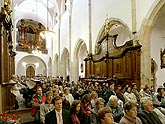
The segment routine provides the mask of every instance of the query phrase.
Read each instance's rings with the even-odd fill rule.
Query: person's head
[[[59,96],[55,96],[57,97],[54,97],[52,101],[55,107],[56,111],[60,112],[62,109],[62,98]]]
[[[112,80],[109,84],[109,88],[113,91],[114,91],[115,85],[115,84]]]
[[[131,93],[131,87],[129,86],[125,88],[125,91],[129,93]]]
[[[103,106],[104,108],[104,104],[105,100],[102,98],[100,97],[95,100],[95,104],[98,110],[102,108]]]
[[[160,94],[164,94],[164,87],[163,86],[159,86],[157,90],[158,93]]]
[[[161,95],[165,94],[164,88],[163,87],[160,91],[160,93]]]
[[[63,86],[58,86],[60,91],[64,92],[63,91]]]
[[[147,85],[145,85],[144,89],[143,89],[145,93],[149,94],[150,92],[150,87]]]
[[[53,97],[53,92],[51,91],[47,91],[46,94],[46,99],[51,101]]]
[[[18,79],[16,75],[12,75],[11,78],[13,81],[17,81]]]
[[[82,101],[84,103],[91,103],[91,99],[90,94],[85,94],[84,96],[83,94]]]
[[[54,89],[53,94],[54,97],[59,95],[58,90],[59,89]]]
[[[122,88],[122,87],[119,83],[117,86],[117,89],[121,90]]]
[[[136,91],[137,87],[136,83],[132,83],[132,89],[135,89]]]
[[[135,118],[137,115],[137,104],[134,102],[129,101],[125,103],[124,106],[124,110],[126,114],[127,115],[132,118]]]
[[[69,87],[65,87],[64,90],[65,95],[67,95],[71,92],[70,91]]]
[[[39,85],[36,90],[38,90],[35,92],[39,95],[42,94],[42,89]]]
[[[91,99],[95,99],[98,98],[98,95],[96,91],[92,91],[91,94]]]
[[[109,99],[110,106],[114,108],[117,108],[118,106],[118,100],[117,96],[113,95],[111,95]]]
[[[62,101],[66,100],[65,99],[65,94],[63,92],[58,95],[62,98]]]
[[[44,81],[41,85],[42,88],[46,88],[46,83]]]
[[[71,114],[73,114],[80,111],[81,107],[81,101],[79,100],[74,100],[71,106]]]
[[[114,123],[114,119],[112,114],[112,110],[108,107],[104,107],[99,110],[97,115],[99,123],[102,124],[113,124]]]
[[[152,98],[148,97],[142,97],[140,101],[141,109],[147,111],[148,112],[152,112],[153,111],[153,107]]]

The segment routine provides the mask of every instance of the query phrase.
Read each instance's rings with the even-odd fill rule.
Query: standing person
[[[40,120],[41,124],[44,124],[45,120],[45,115],[54,109],[54,106],[52,102],[53,94],[53,92],[49,91],[47,91],[46,94],[46,103],[45,101],[42,105],[41,103],[40,110]]]
[[[158,115],[153,111],[153,107],[152,98],[148,97],[142,97],[140,101],[141,107],[142,110],[140,111],[139,112],[137,116],[140,118],[143,124],[162,124],[159,118],[158,119]]]
[[[112,110],[108,107],[105,107],[101,108],[98,112],[97,116],[98,118],[99,124],[116,124],[114,121],[113,115],[112,114]]]
[[[40,107],[42,103],[46,101],[46,96],[42,94],[42,89],[39,85],[37,88],[36,94],[34,94],[34,95],[31,102],[32,104],[31,114],[34,118],[34,121],[37,123],[35,124],[40,124]]]
[[[60,96],[56,96],[52,101],[55,107],[55,109],[54,109],[50,112],[46,114],[45,119],[45,124],[71,124],[72,121],[71,120],[70,112],[68,110],[62,109],[62,98]]]
[[[129,101],[125,103],[124,106],[124,110],[125,114],[124,115],[120,121],[120,124],[142,124],[142,122],[138,116],[137,118],[137,104],[133,102]]]

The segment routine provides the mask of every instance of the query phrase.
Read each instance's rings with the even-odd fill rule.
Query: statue
[[[17,54],[13,51],[13,47],[12,36],[13,26],[11,16],[12,10],[10,8],[11,4],[10,1],[5,1],[4,8],[2,8],[2,15],[1,15],[3,18],[3,25],[6,30],[7,34],[7,39],[9,51],[9,55],[12,57],[13,57]]]
[[[110,28],[109,23],[110,25],[110,22],[108,18],[105,20],[105,24],[104,28],[106,36],[108,33],[109,35]]]
[[[151,58],[151,73],[153,74],[155,71],[155,62],[153,58]]]

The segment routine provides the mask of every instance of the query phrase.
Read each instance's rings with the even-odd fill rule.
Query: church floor
[[[31,110],[30,112],[31,108],[20,108],[16,110],[12,110],[10,113],[18,115],[20,115],[21,120],[21,124],[34,124],[33,121],[34,120],[32,116],[31,115]]]

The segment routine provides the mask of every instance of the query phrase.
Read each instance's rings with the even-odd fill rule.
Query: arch
[[[73,76],[73,80],[76,81],[79,79],[79,76],[83,76],[85,73],[85,64],[83,60],[87,55],[87,46],[85,42],[81,39],[80,38],[77,42],[74,52],[74,56],[73,67],[74,65],[73,70],[74,68]],[[84,69],[83,74],[80,69],[82,68],[82,63],[83,65],[83,71]]]
[[[25,56],[19,60],[17,64],[16,71],[17,75],[24,75],[25,77],[26,73],[26,69],[30,66],[31,66],[33,67],[35,71],[35,75],[42,74],[45,76],[47,76],[47,67],[45,62],[39,57],[32,55],[27,55],[29,56]]]
[[[61,64],[60,68],[61,67],[59,71],[60,71],[61,76],[62,76],[65,80],[66,76],[70,75],[70,71],[69,68],[70,70],[69,63],[69,52],[67,48],[64,48],[61,56],[61,62],[60,66]]]
[[[124,42],[131,39],[131,32],[128,26],[125,22],[120,19],[116,18],[111,18],[107,19],[109,20],[110,31],[110,35],[116,35],[114,34],[118,33],[117,41],[116,41],[118,45],[124,44]],[[96,49],[98,45],[97,42],[100,41],[101,38],[105,35],[104,32],[104,23],[100,30],[98,35],[97,38],[95,45],[96,47],[95,46],[95,51],[97,51]]]
[[[162,7],[165,5],[165,1],[161,0],[159,1],[154,2],[152,6],[147,14],[144,19],[139,30],[139,41],[140,41],[142,45],[141,60],[141,84],[144,84],[144,82],[151,85],[151,69],[150,71],[151,65],[151,41],[150,37],[151,39],[151,34],[153,27],[154,24],[158,17]]]

